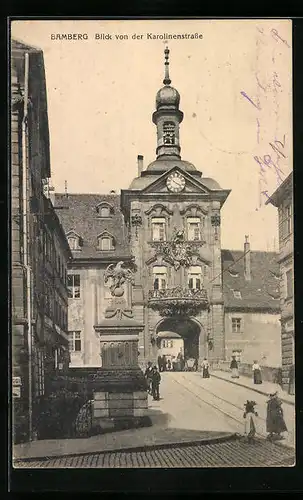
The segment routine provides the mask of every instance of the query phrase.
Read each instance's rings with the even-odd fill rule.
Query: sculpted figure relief
[[[127,281],[133,284],[134,282],[133,270],[135,267],[134,262],[132,265],[133,269],[129,268],[124,267],[124,261],[119,261],[116,265],[110,264],[107,268],[104,275],[104,282],[106,283],[111,279],[110,291],[113,296],[121,296],[124,292],[122,286]]]

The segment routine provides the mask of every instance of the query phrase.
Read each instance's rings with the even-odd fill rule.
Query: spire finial
[[[163,81],[164,84],[166,85],[170,85],[171,81],[169,77],[169,52],[170,52],[167,46],[166,47],[164,52],[165,56],[165,77]]]

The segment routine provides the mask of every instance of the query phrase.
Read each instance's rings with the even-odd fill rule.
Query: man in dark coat
[[[152,394],[151,384],[152,382],[152,363],[153,362],[149,361],[146,368],[144,375],[147,383],[147,390],[149,394]]]
[[[160,398],[159,391],[160,382],[161,380],[161,376],[156,366],[154,366],[152,370],[151,378],[152,382],[152,390],[153,400],[157,400],[157,402]]]
[[[269,399],[267,402],[267,412],[266,425],[266,429],[268,433],[268,439],[284,439],[281,435],[282,432],[286,432],[287,430],[286,424],[284,420],[282,405],[282,401],[278,397],[276,392],[269,395]]]

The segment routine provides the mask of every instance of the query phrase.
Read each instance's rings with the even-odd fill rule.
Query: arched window
[[[98,205],[97,204],[96,210],[98,214],[98,216],[104,218],[108,218],[112,216],[114,212],[113,206],[106,202],[103,202]]]
[[[201,267],[199,266],[191,266],[188,271],[188,287],[191,289],[196,289],[200,290],[202,287],[202,276]]]
[[[174,145],[175,143],[175,126],[174,122],[165,122],[163,125],[163,140],[164,144],[169,145]]]

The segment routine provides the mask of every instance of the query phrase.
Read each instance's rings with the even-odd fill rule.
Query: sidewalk
[[[30,443],[15,445],[13,449],[14,459],[15,465],[18,466],[18,460],[31,460],[35,458],[54,458],[66,456],[72,456],[95,453],[114,451],[143,450],[155,448],[180,446],[188,444],[205,444],[221,442],[234,439],[238,436],[234,433],[220,432],[200,431],[153,426],[151,427],[113,432],[101,435],[94,436],[87,438],[52,440],[46,440],[34,441]]]
[[[268,396],[269,394],[277,391],[279,397],[283,402],[291,405],[295,405],[295,395],[290,395],[286,392],[282,391],[281,387],[277,384],[265,381],[259,385],[255,385],[252,379],[246,376],[240,375],[238,379],[232,379],[230,372],[216,370],[211,372],[211,376],[219,379],[224,380],[233,384],[248,388],[260,394]]]

